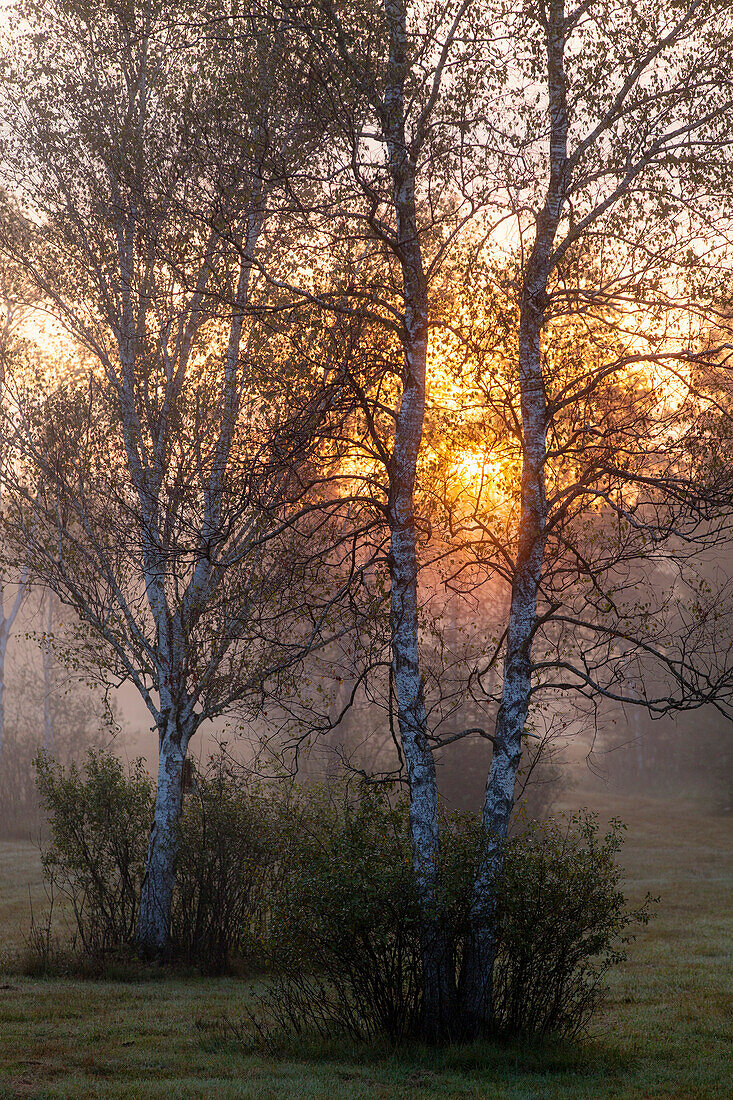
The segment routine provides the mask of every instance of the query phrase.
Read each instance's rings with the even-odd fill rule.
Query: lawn
[[[185,979],[126,982],[26,979],[16,971],[28,918],[29,889],[38,915],[44,903],[37,854],[31,844],[0,844],[0,918],[5,973],[0,981],[0,1097],[75,1098],[218,1098],[326,1098],[330,1100],[448,1098],[527,1100],[633,1100],[730,1100],[733,1089],[733,818],[705,815],[689,803],[593,796],[592,801],[603,814],[616,813],[630,824],[623,856],[632,900],[649,890],[661,898],[656,918],[631,947],[628,962],[611,977],[606,1007],[583,1042],[530,1050],[477,1045],[434,1052],[414,1048],[394,1052],[349,1044],[294,1046],[272,1055],[245,1049],[215,1026],[222,1015],[235,1019],[253,986],[237,979]]]

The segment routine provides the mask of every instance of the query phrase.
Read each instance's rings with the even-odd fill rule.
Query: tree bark
[[[169,723],[161,727],[160,736],[158,777],[153,827],[151,831],[145,876],[143,881],[137,927],[137,940],[141,955],[149,959],[164,957],[168,949],[178,841],[177,832],[183,804],[183,768],[189,737],[174,725]]]
[[[402,395],[396,419],[394,444],[389,469],[389,499],[392,667],[400,736],[408,776],[414,873],[422,920],[423,1038],[435,1042],[453,1035],[456,1003],[455,978],[452,945],[448,942],[440,912],[438,886],[440,848],[437,780],[433,752],[429,742],[419,650],[418,563],[414,502],[417,465],[423,432],[425,409],[428,336],[428,299],[416,209],[416,153],[409,146],[406,130],[405,82],[407,67],[407,24],[404,0],[384,0],[389,38],[389,53],[382,119],[386,142],[397,229],[396,251],[402,268],[404,304]]]
[[[528,714],[532,681],[532,643],[538,620],[538,601],[545,546],[547,513],[545,477],[547,446],[547,405],[541,355],[541,334],[544,321],[553,247],[567,191],[567,111],[564,60],[565,33],[564,0],[550,0],[544,9],[550,113],[550,178],[543,208],[538,214],[535,241],[527,261],[520,307],[519,346],[518,350],[522,431],[522,468],[520,513],[503,676],[502,696],[495,727],[493,756],[486,787],[481,824],[482,844],[472,898],[471,925],[460,981],[460,1007],[464,1031],[474,1035],[492,1030],[492,986],[497,947],[497,895],[522,749],[522,737]]]
[[[417,576],[417,559],[414,520],[411,514],[406,517],[398,507],[392,511],[391,549],[391,612],[393,677],[397,701],[400,738],[408,775],[410,806],[409,812],[416,888],[421,912],[421,940],[423,999],[423,1037],[429,1041],[438,1041],[453,1035],[456,1001],[452,946],[448,941],[440,910],[438,891],[438,879],[440,847],[437,780],[434,758],[428,739],[422,679],[419,666]]]
[[[497,945],[496,912],[497,888],[514,800],[515,783],[522,752],[522,737],[528,714],[532,671],[531,648],[537,621],[537,604],[544,549],[544,530],[546,517],[544,468],[546,441],[544,418],[544,392],[539,371],[539,355],[524,360],[523,373],[534,374],[535,386],[527,386],[527,397],[522,400],[525,446],[518,556],[513,581],[502,694],[495,730],[494,751],[488,778],[482,815],[482,849],[474,887],[471,919],[472,931],[467,947],[461,979],[461,1004],[465,1031],[475,1035],[491,1029],[492,981]],[[533,324],[522,326],[533,331],[531,342],[539,346],[539,328]]]
[[[54,730],[52,704],[52,696],[53,688],[51,638],[53,632],[54,620],[53,593],[49,589],[45,595],[47,602],[45,631],[46,639],[42,654],[43,676],[44,681],[43,722],[44,730],[43,747],[45,753],[52,755],[54,751]]]

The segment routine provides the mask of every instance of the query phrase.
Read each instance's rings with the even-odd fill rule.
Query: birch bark
[[[425,411],[428,334],[428,307],[427,284],[420,244],[416,203],[416,164],[413,150],[409,149],[405,123],[405,91],[407,43],[406,10],[403,0],[386,0],[385,11],[389,36],[389,59],[384,104],[384,123],[397,229],[397,251],[402,267],[404,303],[403,358],[403,390],[396,418],[394,443],[389,469],[388,519],[390,531],[390,612],[393,679],[397,702],[399,731],[408,775],[414,871],[422,917],[423,1019],[425,1038],[436,1039],[451,1034],[455,1010],[455,985],[452,961],[439,910],[438,888],[439,848],[438,794],[435,764],[428,736],[423,683],[420,669],[418,603],[418,561],[414,504],[417,463],[422,439]]]
[[[192,723],[169,720],[162,724],[159,735],[159,760],[154,818],[149,844],[146,870],[142,888],[137,933],[141,953],[148,957],[159,957],[164,954],[168,945],[177,848],[177,831],[183,803],[183,765],[192,731]]]
[[[53,594],[49,589],[45,595],[47,601],[45,631],[46,638],[42,657],[44,688],[43,712],[44,718],[44,730],[43,747],[45,753],[52,755],[54,751],[54,730],[52,706],[52,693],[53,689],[52,676],[52,658],[51,641],[54,625],[54,617]]]
[[[520,306],[519,343],[519,369],[522,436],[521,505],[504,666],[502,695],[495,728],[494,751],[486,788],[481,824],[483,841],[473,893],[471,920],[472,929],[460,981],[462,1023],[470,1035],[489,1029],[491,1023],[493,970],[496,952],[496,894],[514,799],[516,779],[522,752],[522,738],[529,708],[532,672],[532,643],[538,620],[538,600],[545,545],[547,511],[545,476],[548,419],[541,349],[541,338],[554,243],[567,191],[567,142],[568,124],[564,64],[565,30],[564,0],[551,0],[546,9],[546,38],[550,117],[550,177],[543,207],[538,216],[534,244],[526,264]]]

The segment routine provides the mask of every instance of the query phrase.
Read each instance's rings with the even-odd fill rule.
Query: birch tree
[[[159,748],[157,795],[137,931],[142,951],[159,954],[166,946],[175,869],[175,832],[182,801],[182,767],[189,744],[200,724],[234,707],[252,718],[278,675],[287,677],[301,651],[319,634],[317,611],[303,630],[292,613],[311,598],[312,573],[299,568],[286,506],[303,498],[310,426],[330,407],[328,397],[311,398],[308,377],[253,316],[267,304],[268,289],[257,276],[263,254],[273,266],[282,237],[267,232],[269,198],[286,158],[308,156],[307,134],[293,111],[301,70],[282,68],[276,41],[248,23],[247,33],[227,34],[226,11],[205,9],[221,32],[211,37],[191,29],[188,7],[162,1],[92,6],[70,2],[22,3],[6,58],[2,103],[5,184],[25,214],[22,237],[9,207],[1,235],[4,251],[27,274],[80,353],[77,375],[42,394],[19,386],[5,427],[13,492],[4,525],[44,582],[77,611],[87,630],[86,652],[111,682],[132,682],[151,713]],[[311,531],[311,563],[319,536]]]
[[[330,102],[333,149],[328,180],[339,180],[309,212],[326,238],[351,230],[351,277],[318,299],[325,309],[361,308],[401,353],[400,373],[390,384],[361,385],[366,433],[390,538],[391,672],[409,792],[416,881],[424,910],[425,1035],[472,1034],[490,1030],[496,894],[531,700],[539,686],[594,696],[627,678],[624,698],[662,709],[730,697],[730,664],[709,604],[685,636],[678,657],[637,618],[624,634],[622,600],[607,606],[613,572],[654,557],[661,539],[688,550],[723,536],[729,493],[725,482],[692,456],[689,420],[696,403],[688,382],[698,349],[694,331],[722,288],[730,214],[731,12],[727,2],[613,5],[588,0],[567,11],[562,0],[532,2],[432,7],[387,2],[368,16],[345,5],[286,6],[317,61]],[[418,486],[425,420],[430,326],[461,327],[439,308],[451,302],[450,279],[473,278],[459,260],[441,283],[464,226],[477,256],[486,240],[504,300],[480,320],[502,357],[482,355],[475,391],[502,393],[519,485],[514,509],[497,517],[475,508],[481,564],[500,570],[510,586],[508,620],[497,647],[486,643],[486,665],[501,672],[495,727],[480,731],[494,743],[482,817],[483,833],[467,946],[460,966],[441,935],[436,890],[440,846],[434,752],[421,671],[418,580],[428,523]],[[625,532],[613,554],[584,560],[580,527],[599,514]],[[655,660],[677,694],[632,689],[631,669]],[[563,640],[583,643],[594,628],[586,662],[562,661]],[[634,368],[663,371],[666,405],[656,383],[638,386]],[[583,615],[567,600],[580,585],[591,584]],[[682,379],[687,399],[672,396],[674,378]]]
[[[540,682],[591,693],[605,689],[616,659],[627,673],[615,680],[617,692],[631,702],[653,704],[654,691],[633,693],[635,660],[655,659],[679,692],[677,699],[660,692],[656,706],[695,705],[730,692],[730,667],[726,651],[716,654],[720,631],[705,640],[694,623],[678,656],[625,617],[624,598],[612,590],[631,558],[654,560],[661,542],[694,549],[721,535],[713,515],[726,515],[728,486],[702,463],[683,457],[693,402],[680,400],[679,387],[689,399],[700,312],[712,308],[721,288],[730,220],[731,10],[727,3],[612,4],[591,0],[567,10],[563,0],[542,0],[491,12],[495,30],[503,36],[506,69],[514,88],[486,112],[487,154],[504,186],[518,244],[511,305],[518,399],[510,419],[520,450],[520,487],[515,537],[503,554],[511,586],[510,610],[502,648],[503,677],[482,821],[486,841],[475,886],[472,934],[461,978],[462,1009],[469,1032],[490,1025],[496,888],[531,699]],[[582,558],[589,545],[568,517],[591,517],[600,507],[624,533],[613,555]],[[587,659],[534,658],[552,631],[585,644]],[[569,580],[571,570],[594,586],[579,616]],[[563,325],[587,354],[557,351]],[[650,381],[634,394],[634,367],[645,363]],[[710,606],[702,614],[704,625],[714,627]],[[690,656],[698,645],[699,665]]]
[[[365,320],[366,332],[341,380],[356,396],[359,427],[345,448],[345,461],[356,496],[378,513],[388,533],[385,560],[389,576],[389,676],[396,703],[399,743],[407,774],[415,879],[423,915],[422,953],[425,1036],[435,1038],[453,1033],[456,1009],[453,953],[441,926],[438,890],[439,854],[438,793],[420,663],[418,590],[420,521],[415,506],[416,478],[425,418],[430,312],[442,264],[475,207],[469,193],[473,169],[469,156],[453,145],[469,94],[460,45],[470,4],[462,2],[424,8],[397,0],[386,0],[385,5],[282,4],[293,28],[289,41],[295,54],[307,58],[324,92],[317,105],[328,139],[315,196],[306,197],[297,178],[291,189],[312,249],[327,248],[332,268],[308,296],[327,312],[359,314]],[[307,290],[293,283],[295,294]]]

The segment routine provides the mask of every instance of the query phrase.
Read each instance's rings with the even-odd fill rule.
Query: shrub
[[[211,972],[221,972],[233,958],[260,955],[273,966],[273,983],[247,1024],[267,1037],[279,1031],[345,1032],[356,1038],[386,1037],[392,1043],[421,1032],[421,919],[414,882],[407,805],[382,786],[333,783],[309,787],[259,786],[217,764],[198,778],[183,807],[171,940],[175,954]],[[497,956],[493,978],[493,1033],[505,1037],[573,1036],[585,1027],[597,1004],[606,971],[621,959],[630,923],[648,919],[649,903],[628,912],[616,860],[623,828],[618,821],[602,836],[595,816],[587,813],[534,825],[508,842],[497,902]],[[113,756],[91,751],[83,768],[64,769],[43,756],[37,762],[39,790],[50,817],[51,842],[42,859],[50,888],[70,901],[87,963],[133,941],[153,806],[153,783],[138,760],[127,773]],[[438,910],[442,933],[458,974],[470,923],[470,906],[479,835],[475,816],[443,814]]]
[[[540,1038],[550,1033],[574,1037],[588,1024],[602,992],[602,979],[610,967],[624,960],[629,926],[649,921],[649,897],[640,908],[629,911],[621,885],[622,872],[614,860],[622,844],[623,824],[613,819],[605,836],[600,834],[597,816],[586,811],[533,826],[508,844],[499,898],[498,926],[499,936],[498,955],[493,978],[495,1031],[503,1036]]]
[[[364,787],[357,793],[342,790],[339,799],[325,789],[304,798],[284,889],[274,908],[271,947],[278,980],[249,1022],[271,1043],[274,1033],[314,1029],[323,1035],[344,1031],[356,1038],[385,1037],[392,1042],[420,1033],[420,919],[414,887],[406,806],[402,801],[393,804],[382,788]],[[617,821],[603,837],[593,814],[581,815],[535,825],[509,843],[499,889],[498,952],[494,976],[493,1033],[501,1037],[540,1038],[550,1033],[573,1036],[583,1029],[597,1005],[605,972],[623,958],[624,936],[631,922],[648,920],[648,903],[629,913],[614,858],[620,846],[622,827]],[[474,816],[444,816],[439,906],[443,928],[455,960],[457,977],[469,924],[469,910],[479,829]]]
[[[269,940],[270,958],[277,975],[274,990],[263,1005],[264,1014],[290,1032],[313,1028],[324,1035],[338,1029],[358,1038],[385,1035],[393,1041],[413,1031],[420,1012],[420,957],[419,918],[414,889],[410,840],[403,804],[392,805],[383,789],[363,786],[357,793],[343,784],[308,788],[298,799],[281,891],[275,895]]]
[[[274,876],[277,872],[276,820],[273,811],[274,800],[247,780],[228,770],[218,760],[205,774],[197,773],[190,793],[186,796],[180,827],[176,888],[173,907],[171,932],[172,948],[175,955],[199,966],[209,973],[224,973],[232,959],[250,957],[260,949]]]
[[[141,760],[134,762],[127,773],[116,757],[91,749],[82,768],[72,763],[67,770],[42,753],[35,760],[38,791],[49,819],[50,843],[42,853],[43,871],[51,889],[69,901],[73,912],[80,944],[88,959],[101,959],[112,950],[133,941],[154,802],[154,785]]]
[[[281,863],[279,858],[281,823],[287,820],[288,795],[282,790],[276,795],[214,762],[206,773],[196,773],[194,785],[185,798],[178,839],[177,874],[171,925],[171,957],[194,964],[211,973],[221,973],[235,957],[251,957],[255,949],[259,952]],[[113,951],[134,945],[136,923],[154,804],[154,783],[139,760],[126,769],[113,755],[92,750],[81,768],[64,768],[42,754],[36,760],[37,786],[49,820],[50,842],[41,855],[49,890],[69,900],[75,920],[77,939],[83,958],[76,961],[84,969],[97,966]],[[40,959],[41,940],[34,928],[31,945]]]

